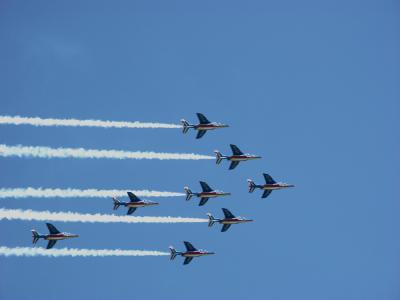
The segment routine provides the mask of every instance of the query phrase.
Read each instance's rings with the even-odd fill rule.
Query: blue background
[[[195,140],[193,131],[185,136],[177,129],[36,128],[28,126],[0,126],[0,142],[8,144],[197,153],[210,155],[215,148],[229,154],[229,143],[235,143],[246,152],[262,155],[262,160],[243,163],[234,171],[228,171],[226,162],[217,167],[213,161],[101,160],[0,158],[0,187],[121,188],[182,191],[185,184],[198,191],[198,180],[206,180],[212,187],[232,192],[233,196],[209,201],[205,207],[197,207],[197,201],[185,202],[183,197],[157,199],[161,206],[138,210],[137,215],[204,217],[207,211],[221,217],[220,207],[227,207],[235,214],[255,219],[254,223],[234,226],[225,234],[203,224],[105,224],[55,223],[60,229],[81,234],[79,239],[59,242],[58,247],[164,250],[171,244],[182,250],[182,240],[192,241],[195,246],[215,251],[218,255],[197,259],[183,268],[181,259],[171,262],[167,257],[55,258],[0,258],[0,299],[163,299],[180,298],[203,299],[207,297],[267,299],[400,299],[399,180],[399,158],[400,34],[399,2],[393,1],[200,1],[4,1],[0,2],[0,114],[44,117],[146,121],[177,123],[182,117],[195,122],[195,112],[203,112],[212,120],[228,123],[230,128],[208,133],[200,140]],[[1,207],[89,213],[112,213],[111,199],[2,199]],[[0,246],[31,246],[30,228],[46,231],[43,222],[1,221]],[[262,201],[260,191],[248,195],[246,178],[262,183],[262,172],[269,172],[275,179],[296,184],[294,189],[273,192],[268,199]]]

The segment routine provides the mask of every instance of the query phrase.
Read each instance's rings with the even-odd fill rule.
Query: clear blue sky
[[[79,239],[60,242],[58,246],[103,249],[133,249],[166,250],[170,244],[182,249],[182,240],[192,241],[195,246],[215,251],[218,255],[197,259],[184,268],[181,260],[172,262],[167,258],[0,258],[0,299],[34,299],[204,299],[208,297],[239,299],[394,299],[400,299],[399,181],[400,9],[398,1],[200,1],[1,1],[0,6],[0,114],[68,118],[152,121],[177,123],[182,117],[195,121],[195,112],[204,112],[210,119],[230,124],[231,128],[210,133],[196,141],[193,132],[185,136],[178,130],[132,130],[124,129],[0,127],[0,143],[13,144],[200,153],[210,155],[215,148],[227,153],[229,143],[235,143],[245,151],[262,155],[262,160],[242,164],[234,171],[227,171],[227,163],[217,167],[213,161],[134,161],[0,158],[0,187],[144,188],[180,192],[186,184],[198,190],[198,180],[205,180],[213,187],[232,192],[233,196],[211,201],[202,208],[181,198],[160,198],[161,206],[139,210],[137,215],[184,216],[202,217],[209,211],[220,217],[220,207],[228,207],[233,213],[255,219],[254,223],[234,226],[225,235],[205,224],[153,225],[54,223],[64,230],[81,234]],[[93,213],[112,213],[111,199],[3,199],[0,207]],[[43,222],[0,221],[0,246],[31,246],[30,228],[46,231]],[[246,178],[261,182],[263,172],[269,172],[275,179],[297,184],[295,189],[274,192],[267,200],[260,199],[260,193],[248,194]]]

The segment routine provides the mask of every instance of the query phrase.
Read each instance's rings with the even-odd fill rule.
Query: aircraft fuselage
[[[265,184],[260,186],[261,189],[264,190],[277,190],[292,187],[294,187],[294,185],[282,183],[276,183],[272,184]]]
[[[201,198],[214,198],[222,196],[227,196],[231,194],[232,193],[228,193],[222,192],[213,191],[211,192],[205,192],[197,193],[197,196]]]
[[[197,257],[201,256],[210,255],[214,254],[214,252],[201,251],[199,250],[197,251],[191,251],[183,252],[182,251],[181,256],[186,257]]]
[[[213,130],[215,129],[228,127],[228,125],[221,124],[215,123],[210,123],[208,124],[201,124],[195,125],[192,127],[196,130]]]
[[[158,203],[154,202],[140,201],[138,202],[128,202],[124,204],[125,206],[130,208],[133,207],[131,208],[136,208],[148,206],[158,205]]]
[[[237,218],[228,218],[222,219],[218,221],[219,223],[224,225],[227,224],[231,225],[232,224],[237,224],[242,223],[251,222],[254,220],[250,220],[239,218],[235,217]]]
[[[239,161],[237,162],[251,160],[262,158],[260,156],[248,155],[235,155],[226,157],[228,161]]]
[[[70,238],[78,237],[78,235],[74,234],[59,233],[57,234],[50,234],[43,236],[44,240],[62,240]]]

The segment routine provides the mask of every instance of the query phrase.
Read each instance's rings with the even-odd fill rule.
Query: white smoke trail
[[[90,189],[66,189],[36,188],[29,187],[25,188],[0,188],[0,198],[21,198],[34,197],[51,198],[55,197],[64,198],[79,198],[83,197],[88,198],[107,198],[121,196],[125,196],[127,191],[132,191],[136,196],[141,197],[174,197],[185,196],[185,193],[170,192],[160,191],[138,190],[134,190],[126,189],[122,190],[112,189],[108,190]]]
[[[137,151],[133,152],[129,151],[113,150],[102,150],[78,148],[55,148],[35,146],[24,146],[20,145],[14,146],[9,146],[4,144],[0,144],[0,156],[7,157],[11,156],[24,157],[53,158],[96,158],[125,159],[148,159],[171,160],[193,160],[214,159],[213,156],[204,155],[189,153],[174,153],[144,152]]]
[[[145,122],[140,122],[136,121],[134,122],[112,121],[93,120],[63,119],[33,117],[9,116],[0,116],[0,124],[19,125],[47,126],[57,126],[80,127],[91,127],[114,128],[150,128],[171,129],[182,128],[182,125],[161,123]]]
[[[1,246],[0,249],[0,255],[5,256],[26,256],[30,257],[37,256],[62,257],[68,256],[75,257],[94,257],[117,256],[166,256],[170,254],[167,252],[156,251],[136,250],[123,250],[117,249],[113,250],[80,249],[69,248],[53,249],[36,248],[24,247],[18,247],[12,248]]]
[[[201,223],[208,222],[208,219],[196,218],[173,217],[133,216],[123,216],[99,214],[83,214],[71,212],[60,212],[40,211],[0,208],[0,220],[6,219],[7,220],[43,221],[72,222],[95,223],[93,222],[108,223]]]

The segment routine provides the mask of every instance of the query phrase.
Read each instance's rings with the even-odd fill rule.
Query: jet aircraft
[[[230,170],[234,169],[239,163],[239,162],[244,161],[262,158],[259,156],[248,154],[244,154],[236,145],[230,144],[231,149],[233,154],[232,156],[224,156],[217,150],[213,152],[216,154],[216,164],[220,164],[223,159],[225,159],[231,161],[231,163],[229,169]]]
[[[203,250],[199,250],[194,247],[190,242],[185,241],[183,242],[186,248],[186,252],[177,252],[171,245],[169,248],[171,253],[170,256],[170,260],[174,260],[177,255],[182,255],[180,256],[185,257],[184,263],[182,264],[186,265],[190,263],[194,257],[197,257],[202,256],[215,254],[214,252],[210,252]]]
[[[228,230],[232,224],[237,224],[249,222],[251,222],[254,220],[247,219],[240,217],[235,217],[228,209],[224,208],[222,208],[222,210],[224,214],[224,218],[222,219],[217,219],[213,217],[210,213],[207,214],[209,219],[208,226],[211,227],[217,222],[224,225],[223,226],[220,232],[224,232]]]
[[[198,131],[196,138],[196,139],[200,139],[208,130],[213,130],[215,129],[229,127],[229,125],[219,123],[215,122],[211,122],[202,114],[197,112],[197,116],[199,120],[199,124],[195,125],[190,124],[184,119],[180,120],[183,125],[183,134],[187,133],[190,128],[192,128]]]
[[[49,223],[45,223],[49,231],[49,234],[45,235],[43,235],[39,234],[36,230],[31,230],[32,232],[33,240],[33,244],[36,244],[39,239],[42,238],[49,241],[46,248],[50,249],[55,245],[58,240],[61,240],[71,238],[79,237],[79,235],[75,234],[68,233],[57,230],[55,226]]]
[[[201,199],[199,203],[199,206],[203,206],[209,199],[209,198],[213,198],[217,197],[230,195],[231,193],[224,192],[215,190],[212,189],[206,182],[200,181],[200,184],[202,188],[202,192],[193,192],[187,187],[184,188],[184,189],[186,193],[186,199],[187,201],[191,199],[193,195],[194,196],[198,197]]]
[[[268,197],[273,190],[277,190],[292,187],[294,187],[294,185],[280,182],[276,182],[269,174],[263,173],[264,178],[266,183],[262,185],[258,185],[254,183],[251,179],[248,179],[249,188],[249,192],[251,193],[257,188],[264,190],[263,195],[262,193],[262,198],[264,198]]]
[[[136,195],[131,192],[127,192],[128,195],[130,199],[130,202],[124,202],[120,201],[115,197],[113,197],[114,205],[113,210],[117,210],[121,205],[129,208],[127,212],[128,215],[132,214],[137,208],[141,207],[157,205],[160,203],[150,201],[140,200]]]

